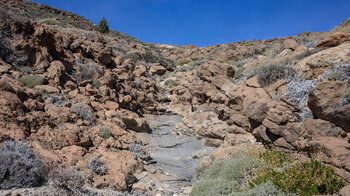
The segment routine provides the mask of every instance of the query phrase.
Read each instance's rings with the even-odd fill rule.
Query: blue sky
[[[105,16],[111,29],[119,31],[135,37],[142,41],[146,42],[179,45],[193,45],[202,46],[215,45],[219,43],[228,43],[246,40],[284,37],[297,34],[306,31],[327,31],[338,25],[344,20],[350,17],[350,0],[31,0],[35,2],[45,4],[81,15],[90,20],[96,24]]]

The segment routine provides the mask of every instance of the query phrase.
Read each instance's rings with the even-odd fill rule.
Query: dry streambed
[[[180,195],[189,193],[191,186],[195,181],[195,168],[197,167],[199,159],[210,154],[213,148],[205,146],[201,140],[199,140],[192,136],[185,135],[185,129],[181,120],[181,116],[175,115],[163,115],[159,116],[151,115],[147,115],[146,118],[152,129],[152,133],[138,133],[137,135],[146,145],[145,147],[149,152],[154,161],[144,167],[146,171],[136,175],[139,181],[138,184],[157,191],[164,192],[165,190]]]

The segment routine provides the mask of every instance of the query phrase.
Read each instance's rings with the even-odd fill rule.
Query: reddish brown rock
[[[166,73],[166,69],[161,65],[158,63],[153,63],[151,66],[150,70],[149,70],[152,75],[164,75]]]
[[[325,39],[321,41],[316,44],[316,47],[323,48],[328,48],[337,46],[345,42],[350,41],[349,34],[349,33],[342,31],[338,32],[336,32],[330,36]]]
[[[342,106],[340,102],[343,97],[345,93],[346,85],[341,81],[324,81],[317,84],[315,88],[309,93],[308,106],[316,117],[326,120],[328,120],[343,128],[346,132],[350,132],[350,104]]]
[[[332,123],[331,122],[319,119],[317,119],[307,118],[304,123],[304,131],[310,136],[314,139],[320,137],[337,137],[342,132],[342,128],[338,127],[337,127]]]
[[[344,168],[348,171],[350,171],[350,144],[344,139],[332,137],[319,137],[321,138],[314,139],[306,143],[305,148],[305,149],[312,158],[321,160],[322,161],[333,165],[339,168]]]
[[[287,39],[285,39],[284,42],[284,49],[290,49],[294,51],[298,48],[299,44],[293,39],[289,38]]]

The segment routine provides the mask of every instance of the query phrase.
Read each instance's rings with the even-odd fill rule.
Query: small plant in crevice
[[[100,86],[100,80],[95,78],[92,80],[92,86],[96,88],[99,88]]]
[[[243,67],[240,67],[236,70],[234,75],[234,79],[236,79],[236,80],[242,77],[243,75],[243,73],[245,69],[245,67],[241,66]]]
[[[174,80],[170,79],[169,79],[164,82],[164,86],[168,87],[166,88],[171,88],[175,86],[176,82]]]
[[[157,93],[162,94],[168,91],[164,88],[158,85],[156,85],[156,89]]]
[[[84,188],[84,184],[85,184],[83,177],[73,170],[67,170],[63,172],[62,173],[53,175],[50,181],[51,186],[54,188],[58,195],[96,195],[91,192],[91,191]]]
[[[60,24],[58,20],[55,18],[44,18],[46,19],[42,19],[40,22],[41,24],[54,25],[59,25]]]
[[[43,98],[44,100],[51,99],[51,103],[48,105],[52,105],[57,107],[61,107],[66,104],[69,103],[71,103],[69,95],[65,94],[52,95],[48,94],[45,90],[42,90],[41,93],[39,89],[39,92]]]
[[[18,77],[18,81],[22,83],[23,86],[30,88],[34,88],[35,86],[44,84],[44,78],[39,75],[29,75],[31,76],[26,76],[19,78]]]
[[[104,163],[100,158],[99,156],[94,156],[96,157],[91,158],[87,164],[87,167],[94,173],[95,173],[99,175],[105,175],[107,172],[107,168],[106,168]]]
[[[307,57],[317,53],[321,51],[321,49],[317,48],[312,48],[314,49],[310,49],[300,53],[301,54],[296,55],[295,58],[297,60],[301,60]]]
[[[331,69],[325,71],[323,75],[324,77],[324,79],[332,80],[336,80],[345,82],[348,85],[346,86],[350,86],[350,63],[339,63],[335,68]]]
[[[90,59],[85,60],[85,62],[83,62],[79,59],[76,59],[77,70],[76,71],[74,74],[76,81],[79,83],[86,80],[92,80],[97,76],[103,74],[103,70],[100,68],[96,62]],[[95,82],[97,82],[96,80]]]
[[[149,154],[147,153],[142,145],[136,142],[134,142],[130,145],[129,149],[133,154],[132,159],[137,160],[135,159],[148,160],[149,158]]]
[[[72,106],[72,110],[83,120],[85,120],[89,122],[93,122],[94,120],[94,115],[92,111],[93,110],[89,110],[91,109],[85,107],[84,104],[78,103],[80,104],[75,104]]]
[[[18,69],[17,70],[23,73],[28,74],[33,74],[33,69],[31,67],[27,66],[20,66],[16,68]]]
[[[268,64],[270,65],[265,65],[259,68],[257,75],[258,77],[258,82],[263,86],[268,86],[274,82],[285,77],[286,75],[286,66],[279,65],[275,64]]]
[[[7,140],[1,144],[0,151],[0,189],[22,188],[35,187],[41,186],[46,180],[48,170],[41,159],[33,152],[31,147],[27,143],[23,143],[18,141]]]
[[[342,99],[341,100],[340,106],[343,106],[350,103],[350,88],[348,87],[345,91],[345,92]]]
[[[39,89],[39,94],[44,98],[48,96],[48,92],[44,89],[40,88],[42,89]]]
[[[100,128],[99,131],[98,135],[103,138],[106,139],[108,139],[113,136],[112,131],[111,133],[110,128],[106,127],[102,127],[104,128]]]
[[[345,92],[344,97],[349,103],[350,101],[350,88],[347,88]]]
[[[328,75],[328,80],[333,81],[340,80],[341,76],[342,78],[342,73],[339,72],[335,72]]]

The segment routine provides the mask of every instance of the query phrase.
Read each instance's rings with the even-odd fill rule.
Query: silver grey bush
[[[81,104],[76,104],[72,106],[72,110],[83,120],[85,120],[89,122],[93,122],[94,120],[94,115],[92,111],[88,108],[84,107],[84,105],[80,103]]]
[[[290,101],[297,104],[300,108],[302,112],[301,111],[300,117],[303,122],[307,117],[312,117],[312,113],[310,109],[308,108],[307,103],[308,96],[311,89],[315,87],[317,83],[315,80],[300,80],[300,79],[296,77],[288,83],[287,87],[287,91],[285,95],[286,98]]]
[[[147,152],[145,152],[144,147],[140,144],[136,142],[134,142],[130,145],[129,149],[133,154],[132,159],[137,159],[146,160],[150,157],[149,156]]]
[[[345,64],[343,63],[339,63],[335,68],[331,69],[325,71],[323,75],[325,77],[322,79],[330,79],[330,76],[337,74],[337,78],[333,78],[340,81],[344,81],[349,87],[350,83],[350,63]]]
[[[104,164],[104,163],[100,158],[99,156],[96,156],[91,159],[90,160],[87,165],[88,168],[93,172],[97,174],[102,175],[106,174],[107,170],[107,169]]]
[[[42,185],[45,182],[47,174],[47,169],[41,159],[37,157],[30,147],[25,143],[14,141],[9,140],[4,142],[0,148],[0,189],[22,188],[35,187]]]

